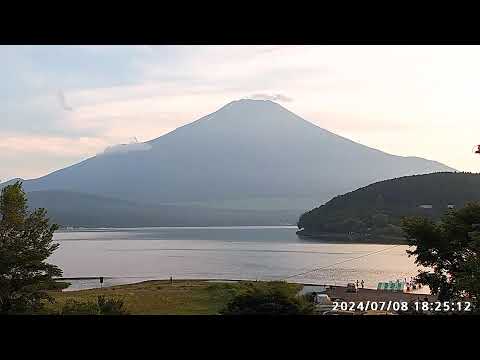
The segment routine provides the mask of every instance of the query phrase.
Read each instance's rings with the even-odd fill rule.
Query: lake
[[[152,279],[195,279],[224,279],[277,280],[289,277],[288,281],[305,283],[341,285],[363,279],[366,287],[375,288],[379,282],[414,277],[417,273],[417,267],[404,251],[409,247],[402,245],[349,244],[300,239],[295,234],[297,228],[293,226],[278,226],[270,227],[253,226],[249,227],[192,227],[188,228],[174,227],[148,228],[91,229],[56,232],[54,238],[61,245],[49,260],[63,269],[65,277],[105,277],[103,286],[137,282]],[[74,280],[69,290],[99,287],[99,280]],[[293,276],[315,268],[319,268],[316,272]]]

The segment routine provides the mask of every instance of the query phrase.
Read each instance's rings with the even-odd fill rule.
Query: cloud
[[[293,99],[283,94],[274,94],[270,95],[268,94],[261,93],[257,94],[254,94],[248,98],[258,100],[269,100],[279,102],[289,102],[293,101]]]
[[[73,134],[69,126],[71,112],[67,112],[60,107],[56,98],[53,92],[40,96],[27,96],[20,100],[4,101],[0,96],[0,117],[1,129],[0,133],[4,136],[8,133],[23,133],[24,135],[51,136],[57,136],[61,135],[69,137],[82,136],[87,134],[81,133]]]
[[[29,135],[23,134],[8,133],[10,134],[0,134],[0,154],[3,155],[8,152],[25,154],[29,156],[33,154],[58,155],[72,157],[83,157],[88,156],[93,152],[97,151],[107,144],[103,139],[92,137],[67,138],[62,136],[53,136],[33,134]]]
[[[125,144],[119,144],[107,147],[103,152],[97,155],[104,155],[121,154],[125,154],[131,152],[148,151],[153,147],[149,144],[145,143],[131,142],[133,143]]]
[[[93,156],[97,152],[106,147],[109,142],[101,138],[91,137],[65,137],[61,135],[52,135],[32,134],[5,132],[0,131],[0,182],[13,178],[20,177],[26,179],[38,177],[59,169],[73,164],[83,159]]]
[[[73,111],[73,108],[67,104],[64,93],[60,90],[57,95],[60,105],[64,110],[69,111]]]
[[[338,111],[330,113],[330,112],[320,111],[322,112],[313,112],[309,115],[314,119],[317,119],[316,124],[321,127],[338,134],[346,133],[351,134],[369,133],[373,134],[383,132],[389,132],[398,134],[400,132],[407,132],[412,130],[421,128],[424,130],[428,129],[428,125],[423,126],[420,124],[414,125],[410,123],[401,121],[397,118],[388,114],[378,114],[374,113],[366,114],[358,114],[346,111],[342,112]]]
[[[440,47],[377,46],[85,46],[0,46],[0,174],[25,177],[41,175],[70,163],[101,152],[110,144],[119,144],[134,133],[144,140],[156,137],[217,110],[222,105],[250,94],[252,98],[288,103],[288,109],[302,117],[330,130],[389,152],[423,155],[453,164],[463,162],[464,155],[452,155],[452,149],[463,149],[465,143],[477,143],[475,136],[479,131],[477,98],[479,78],[480,47],[470,46]],[[106,152],[130,151],[132,147],[121,148],[115,145]],[[475,158],[469,165],[468,169],[479,169]],[[63,104],[57,93],[59,88],[65,94]],[[427,144],[424,139],[426,134],[436,142]],[[459,128],[469,130],[458,137]],[[407,132],[411,138],[407,147],[405,140]],[[73,105],[75,111],[64,111]],[[142,147],[134,144],[133,151]]]

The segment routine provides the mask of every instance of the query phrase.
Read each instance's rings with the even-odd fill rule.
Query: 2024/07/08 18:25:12
[[[422,302],[415,302],[414,305],[416,311],[419,312],[423,311],[446,312],[469,312],[472,310],[472,306],[470,302],[438,302],[440,301],[432,302],[428,302],[424,301]]]

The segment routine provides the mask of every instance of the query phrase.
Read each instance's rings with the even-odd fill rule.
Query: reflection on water
[[[416,276],[417,268],[405,252],[407,246],[325,243],[300,240],[295,233],[296,227],[279,227],[151,228],[127,229],[97,229],[56,233],[55,238],[61,245],[50,260],[64,269],[64,277],[105,276],[103,287],[152,279],[180,278],[205,279],[242,279],[277,280],[321,266],[323,270],[288,279],[292,281],[316,284],[342,284],[363,279],[367,287],[376,288],[378,282]],[[98,280],[72,281],[72,289],[99,287]]]

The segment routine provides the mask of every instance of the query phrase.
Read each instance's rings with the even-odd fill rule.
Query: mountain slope
[[[467,202],[480,201],[480,174],[464,173],[436,173],[430,174],[404,177],[378,182],[332,199],[325,204],[303,214],[298,221],[298,227],[303,230],[299,234],[308,235],[317,235],[323,233],[345,233],[349,232],[364,233],[387,233],[401,235],[399,227],[401,216],[421,215],[433,218],[438,218],[448,210],[448,206],[463,207]],[[421,205],[431,205],[431,208],[421,207]]]
[[[27,194],[30,209],[41,208],[46,208],[52,221],[64,226],[97,227],[140,227],[163,226],[208,226],[273,225],[294,223],[295,215],[292,211],[254,211],[211,209],[195,207],[146,205],[123,200],[88,194],[64,191],[35,191]]]
[[[242,208],[241,203],[250,202],[258,204],[257,208],[295,210],[300,214],[304,209],[326,201],[337,194],[346,192],[379,180],[407,175],[454,170],[440,163],[418,158],[394,156],[362,145],[341,137],[310,123],[273,102],[257,100],[238,100],[230,103],[213,113],[156,139],[149,141],[135,151],[110,151],[40,178],[25,181],[24,186],[27,191],[61,190],[94,194],[142,203],[191,205],[213,207],[220,204],[222,208]]]

